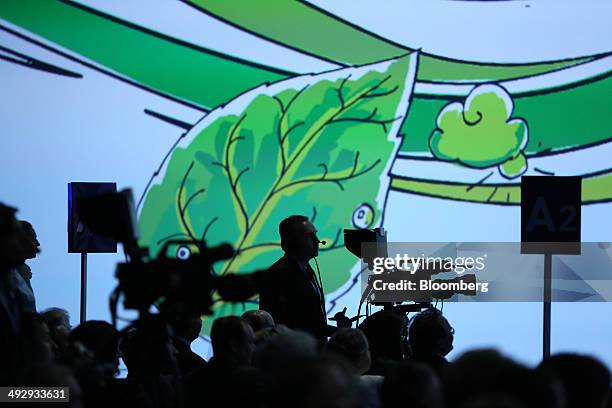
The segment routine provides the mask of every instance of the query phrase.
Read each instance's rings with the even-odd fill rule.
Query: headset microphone
[[[328,243],[324,240],[322,241],[318,241],[318,243],[322,245],[326,245]]]

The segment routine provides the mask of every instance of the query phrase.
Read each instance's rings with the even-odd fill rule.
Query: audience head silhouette
[[[56,363],[46,362],[47,363],[40,362],[29,366],[21,373],[17,382],[18,386],[59,387],[68,387],[69,391],[69,400],[66,404],[60,403],[65,406],[72,408],[79,408],[83,407],[82,394],[81,387],[70,368]],[[31,406],[42,406],[45,404],[35,403]]]
[[[178,372],[176,357],[177,352],[172,343],[171,338],[171,331],[167,323],[161,319],[156,315],[152,315],[140,319],[135,326],[124,332],[119,343],[119,349],[122,356],[123,360],[127,367],[129,376],[148,377],[153,377],[165,374],[174,374]]]
[[[38,239],[37,235],[31,223],[27,221],[21,220],[20,223],[25,239],[25,245],[26,259],[31,259],[35,258],[40,251],[40,243]]]
[[[69,340],[72,344],[79,342],[89,350],[93,355],[96,361],[108,368],[108,370],[114,373],[119,369],[119,356],[118,347],[119,335],[116,329],[110,324],[104,321],[92,320],[83,323],[79,325],[70,333]]]
[[[551,380],[533,370],[521,365],[493,350],[474,350],[464,354],[451,365],[444,370],[442,378],[446,405],[453,407],[471,406],[481,404],[483,400],[503,400],[515,405],[527,408],[554,408],[564,407],[563,398]]]
[[[254,334],[252,329],[242,318],[234,316],[229,316],[216,319],[213,324],[211,330],[211,340],[213,352],[213,356],[217,361],[223,360],[224,364],[229,364],[238,366],[250,364],[254,347]]]
[[[294,361],[302,358],[315,357],[317,354],[317,340],[311,335],[302,331],[289,329],[284,326],[278,326],[274,334],[264,339],[258,346],[254,355],[254,366],[270,372],[276,372],[291,364]]]
[[[179,337],[190,343],[194,341],[199,337],[202,327],[202,320],[199,313],[175,312],[170,316],[169,321],[170,326],[172,329],[174,336]]]
[[[277,378],[276,396],[273,400],[273,407],[291,407],[304,408],[311,407],[334,408],[347,408],[354,407],[354,379],[349,368],[344,361],[329,356],[325,357],[313,357],[294,360],[291,365],[287,365]]]
[[[250,310],[243,313],[241,317],[245,320],[256,334],[261,330],[275,327],[275,323],[273,317],[267,311],[258,309],[259,310]]]
[[[25,358],[26,364],[39,363],[51,363],[56,356],[57,346],[50,335],[50,331],[42,315],[37,313],[23,313],[21,340]]]
[[[50,308],[42,312],[42,315],[49,329],[51,337],[57,346],[58,348],[58,353],[63,354],[68,351],[69,343],[69,338],[71,330],[70,320],[68,312],[66,310],[58,308]]]
[[[359,327],[365,335],[369,344],[372,361],[372,367],[371,374],[384,374],[384,371],[391,365],[402,360],[405,353],[403,340],[403,336],[405,329],[405,320],[403,316],[391,311],[383,310],[377,312],[365,319]]]
[[[352,328],[341,328],[334,333],[329,340],[326,346],[326,350],[341,356],[347,360],[354,372],[360,375],[368,371],[371,366],[371,357],[368,342],[366,337],[361,330]]]
[[[17,210],[13,208],[0,203],[0,273],[6,273],[11,269],[21,264],[28,256],[27,245],[27,239],[22,227],[18,222],[15,216]]]
[[[607,367],[595,359],[589,356],[574,354],[557,354],[545,360],[538,366],[538,370],[545,374],[550,376],[560,382],[564,390],[567,401],[567,408],[591,408],[602,407],[610,388],[611,375]]]
[[[408,405],[412,408],[442,408],[441,384],[436,374],[432,369],[425,365],[420,363],[409,361],[405,361],[391,368],[386,375],[381,388],[381,398],[385,408],[400,408]]]
[[[68,332],[72,329],[70,322],[70,316],[67,310],[59,308],[52,307],[45,310],[42,313],[48,326],[51,329],[55,327],[60,326]]]
[[[409,343],[411,350],[414,355],[435,354],[442,356],[446,356],[453,348],[454,330],[440,311],[434,308],[430,308],[414,316],[410,322],[408,334]]]

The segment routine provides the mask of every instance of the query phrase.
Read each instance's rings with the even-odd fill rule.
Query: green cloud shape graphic
[[[513,110],[513,103],[509,94],[500,86],[493,84],[485,84],[474,88],[467,97],[464,103],[454,102],[447,105],[438,114],[436,128],[432,133],[429,140],[429,147],[434,156],[440,160],[459,163],[467,167],[480,169],[498,166],[501,174],[507,178],[514,178],[523,174],[527,169],[527,161],[522,152],[528,141],[528,129],[526,121],[520,118],[511,118]]]

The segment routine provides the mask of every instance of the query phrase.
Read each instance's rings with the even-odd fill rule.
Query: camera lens
[[[182,245],[177,248],[176,257],[181,260],[188,260],[191,254],[191,251],[188,246]]]

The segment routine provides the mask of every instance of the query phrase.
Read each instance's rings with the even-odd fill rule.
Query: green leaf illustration
[[[357,260],[343,248],[342,233],[343,228],[375,227],[380,224],[389,182],[388,172],[401,141],[397,134],[407,110],[415,76],[418,55],[414,53],[403,57],[364,66],[299,77],[256,88],[209,114],[186,135],[174,149],[161,171],[162,180],[147,191],[140,214],[141,244],[149,247],[154,256],[167,239],[187,239],[193,242],[204,240],[210,247],[227,241],[240,252],[233,258],[215,266],[216,274],[247,273],[270,266],[281,254],[278,232],[279,221],[292,214],[303,214],[312,218],[321,238],[329,242],[318,258],[326,293],[331,293],[346,283]],[[242,308],[216,299],[213,317],[242,312]],[[194,250],[194,245],[177,249],[183,251]],[[212,319],[206,319],[205,332]],[[255,298],[249,307],[256,307]]]

